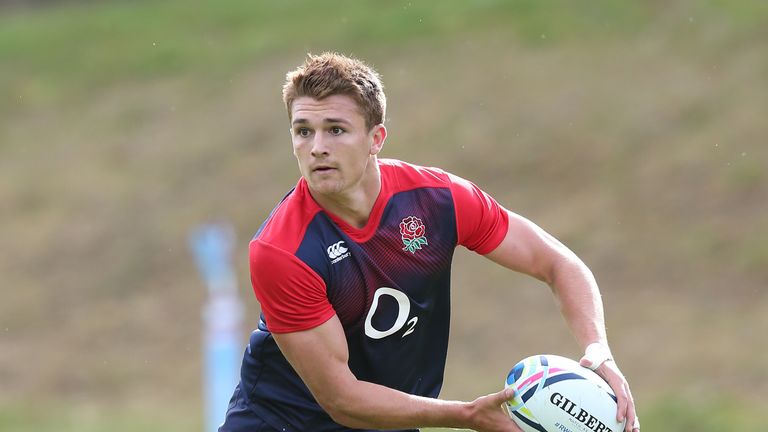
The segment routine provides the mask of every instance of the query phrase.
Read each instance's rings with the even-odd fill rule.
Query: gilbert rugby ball
[[[555,355],[535,355],[522,360],[513,367],[506,380],[505,387],[515,389],[515,399],[505,402],[505,408],[510,416],[524,432],[618,432],[624,430],[624,422],[616,422],[617,406],[615,394],[605,381],[592,371],[579,365],[576,361]]]

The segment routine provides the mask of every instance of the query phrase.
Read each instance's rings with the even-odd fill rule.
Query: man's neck
[[[381,177],[378,164],[374,158],[371,170],[362,180],[359,185],[351,190],[332,195],[323,195],[310,192],[317,203],[324,209],[332,213],[350,225],[357,228],[362,228],[367,224],[374,205],[381,190]]]

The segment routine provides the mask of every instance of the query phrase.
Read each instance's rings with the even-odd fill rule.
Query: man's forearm
[[[380,385],[360,380],[349,370],[346,340],[338,317],[334,316],[325,323],[309,330],[283,334],[272,334],[278,346],[324,410],[338,423],[352,428],[369,429],[402,429],[428,426],[463,427],[469,414],[466,403],[446,401],[415,396]]]
[[[477,398],[471,402],[447,401],[411,395],[378,385],[365,382],[357,381],[341,399],[338,406],[330,410],[335,421],[348,427],[372,429],[407,429],[421,427],[444,427],[470,429],[485,432],[522,432],[501,408],[502,404],[514,397],[514,392],[511,388]]]
[[[556,267],[551,285],[556,297],[563,316],[579,344],[583,350],[591,343],[598,342],[607,346],[603,304],[595,278],[587,266],[575,255],[571,255],[559,262]]]
[[[448,401],[411,395],[376,384],[358,380],[354,384],[347,386],[344,390],[318,400],[323,407],[336,422],[351,428],[388,429],[427,427],[435,426],[461,428],[469,427],[472,409],[469,402]]]

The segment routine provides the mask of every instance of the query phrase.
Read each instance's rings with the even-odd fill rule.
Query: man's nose
[[[328,155],[328,140],[323,135],[325,134],[315,134],[313,138],[312,145],[311,153],[313,157],[319,157]]]

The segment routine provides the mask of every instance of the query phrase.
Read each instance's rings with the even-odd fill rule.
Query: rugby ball
[[[617,407],[616,396],[607,383],[594,372],[579,365],[576,361],[556,355],[535,355],[527,358],[517,363],[510,372],[505,383],[505,388],[515,388],[515,398],[505,403],[505,408],[510,416],[524,432],[618,432],[624,430],[624,422],[616,422]]]

